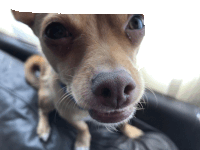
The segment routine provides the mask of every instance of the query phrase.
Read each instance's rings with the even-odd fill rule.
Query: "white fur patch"
[[[200,113],[199,114],[198,112],[197,117],[200,122]]]
[[[48,139],[50,135],[50,132],[48,132],[43,134],[39,137],[44,141],[45,143]]]
[[[85,147],[76,147],[75,150],[89,150],[89,148]]]

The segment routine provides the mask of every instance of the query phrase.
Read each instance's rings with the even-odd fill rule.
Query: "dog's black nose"
[[[95,99],[101,103],[102,105],[107,106],[113,108],[121,108],[126,106],[132,102],[133,98],[133,93],[136,85],[134,81],[130,75],[125,71],[119,71],[115,72],[104,72],[100,73],[93,78],[92,81],[92,92],[94,93],[95,97]]]

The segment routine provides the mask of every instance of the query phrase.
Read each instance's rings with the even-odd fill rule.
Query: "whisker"
[[[155,93],[151,88],[147,87],[145,88],[148,89],[154,96],[156,101],[156,105],[158,105],[158,101],[157,97]]]

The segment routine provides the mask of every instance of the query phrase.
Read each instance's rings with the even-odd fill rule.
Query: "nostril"
[[[96,100],[103,105],[109,107],[116,108],[114,109],[122,108],[128,105],[135,100],[134,99],[133,97],[134,95],[134,90],[136,87],[136,85],[134,81],[130,75],[125,71],[118,71],[116,72],[104,72],[100,73],[93,77],[91,81],[92,83],[91,89],[94,95],[93,95]]]
[[[124,90],[124,93],[127,95],[129,95],[132,90],[133,92],[134,86],[132,85],[127,85]]]
[[[111,97],[111,93],[110,89],[107,88],[103,88],[101,92],[101,95],[105,98]]]

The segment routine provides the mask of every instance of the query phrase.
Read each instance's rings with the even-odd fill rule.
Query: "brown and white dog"
[[[128,124],[128,120],[132,118],[137,108],[137,105],[144,92],[144,85],[143,80],[136,64],[136,57],[142,40],[145,33],[144,20],[144,16],[140,14],[128,15],[88,15],[48,14],[37,14],[25,12],[20,12],[12,10],[15,19],[28,25],[33,31],[35,35],[39,38],[42,49],[42,56],[33,56],[26,62],[25,67],[26,79],[39,90],[38,94],[39,98],[39,121],[37,131],[40,138],[47,140],[50,133],[50,126],[48,122],[48,115],[52,110],[56,109],[60,115],[76,128],[78,132],[77,138],[75,144],[75,149],[89,149],[90,145],[90,135],[87,124],[84,122],[84,118],[88,116],[97,123],[109,127],[115,127],[120,126],[121,131],[130,138],[134,138],[143,134],[142,131]],[[40,74],[39,80],[35,75],[35,71],[39,66]]]

